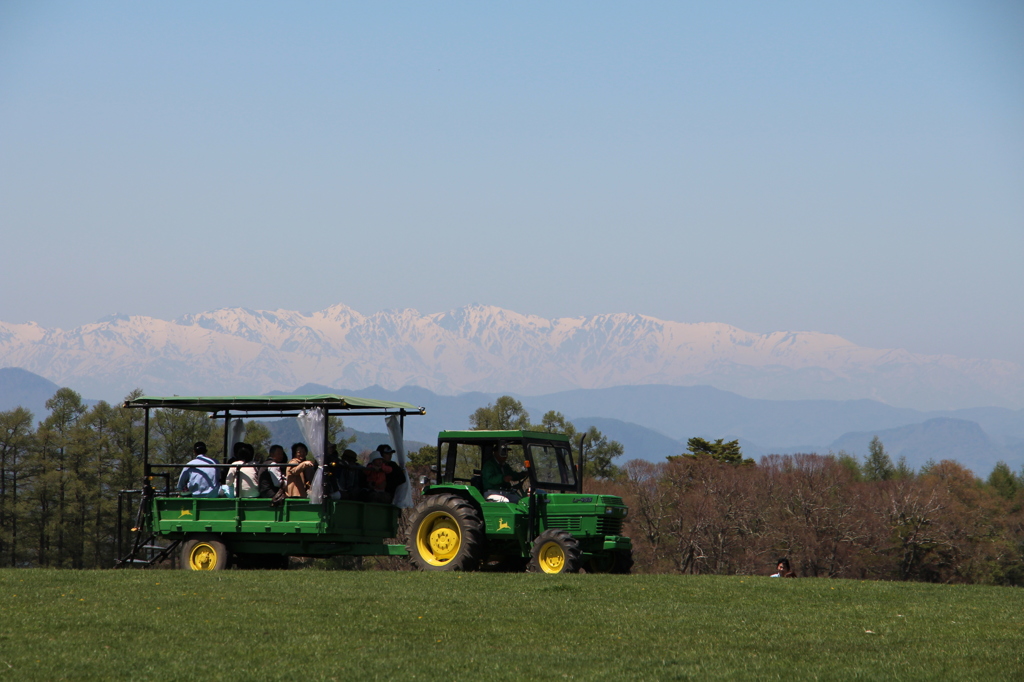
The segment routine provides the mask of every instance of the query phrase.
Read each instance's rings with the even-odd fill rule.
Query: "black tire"
[[[616,557],[614,553],[610,552],[604,552],[594,555],[585,563],[584,568],[588,574],[606,574],[613,573],[616,565]]]
[[[476,508],[463,498],[449,494],[439,494],[424,498],[414,510],[407,549],[414,568],[426,571],[469,571],[476,570],[482,558],[485,536],[482,522]]]
[[[549,529],[534,540],[528,571],[550,574],[567,573],[578,573],[581,568],[579,543],[568,531],[559,529]]]
[[[283,570],[288,568],[289,564],[289,557],[285,555],[275,554],[240,554],[235,556],[235,567],[239,569],[248,570]]]
[[[526,571],[528,559],[517,555],[506,555],[499,558],[494,564],[491,570],[496,572],[515,573],[521,573]]]
[[[191,537],[182,544],[180,568],[184,570],[226,570],[230,562],[230,553],[226,545],[216,535]]]
[[[611,571],[614,574],[630,574],[634,563],[632,549],[614,552],[614,562]]]

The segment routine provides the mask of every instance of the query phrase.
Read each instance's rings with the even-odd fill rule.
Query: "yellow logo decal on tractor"
[[[499,518],[499,524],[497,528],[498,531],[505,529],[510,529],[510,527],[503,519]]]
[[[192,512],[191,511],[186,509],[182,509],[180,512],[179,518],[186,516],[192,516]]]

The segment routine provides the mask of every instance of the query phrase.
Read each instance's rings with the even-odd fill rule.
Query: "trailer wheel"
[[[577,540],[567,531],[560,529],[552,529],[546,531],[536,538],[533,545],[530,563],[527,570],[531,572],[540,572],[549,574],[568,573],[577,573],[580,569],[580,550]]]
[[[473,571],[479,566],[484,542],[483,525],[475,508],[463,498],[448,493],[426,497],[415,509],[411,525],[411,536],[407,548],[413,565],[419,570],[438,571]]]
[[[185,570],[225,570],[228,566],[230,555],[225,544],[213,536],[190,539],[183,543],[181,554],[181,568]]]
[[[240,569],[259,570],[283,570],[288,568],[289,562],[288,556],[276,554],[239,554],[235,556],[235,567]]]

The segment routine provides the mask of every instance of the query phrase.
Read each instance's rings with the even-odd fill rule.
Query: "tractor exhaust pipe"
[[[583,481],[585,469],[585,454],[584,445],[585,447],[586,433],[580,436],[578,448],[579,454],[579,468],[577,482],[577,490],[578,494],[583,494]]]

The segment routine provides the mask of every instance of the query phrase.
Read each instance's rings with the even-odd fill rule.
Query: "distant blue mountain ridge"
[[[894,460],[903,455],[915,470],[930,460],[954,459],[984,478],[999,459],[1019,471],[1024,464],[1024,411],[993,407],[928,412],[892,407],[873,400],[830,401],[826,400],[776,401],[747,398],[707,386],[690,387],[649,385],[575,390],[537,396],[516,396],[537,422],[546,410],[559,410],[580,429],[593,425],[625,446],[626,459],[638,458],[656,462],[685,450],[688,437],[739,439],[745,455],[756,458],[768,454],[845,452],[864,458],[871,438],[877,434]],[[433,443],[439,430],[468,428],[471,413],[504,394],[478,392],[440,397],[425,388],[411,386],[393,392],[376,386],[357,390],[335,389],[315,383],[299,387],[294,394],[325,392],[410,402],[427,407],[426,416],[408,418],[406,431],[410,438]]]
[[[894,460],[902,455],[916,469],[929,460],[954,459],[984,478],[1000,459],[1019,472],[1024,465],[1024,410],[989,407],[930,412],[892,407],[873,400],[770,400],[752,399],[707,386],[646,385],[574,390],[535,396],[515,395],[537,422],[547,410],[558,410],[582,429],[592,425],[625,446],[625,460],[636,458],[657,461],[684,451],[689,437],[738,439],[746,456],[759,457],[768,454],[847,452],[863,458],[872,437],[877,434]],[[440,430],[468,428],[470,416],[477,408],[488,404],[504,393],[471,392],[453,396],[438,395],[423,387],[411,386],[394,391],[375,386],[357,390],[306,383],[291,394],[327,393],[406,401],[427,408],[427,415],[406,418],[407,439],[432,444]],[[56,384],[17,367],[0,369],[0,411],[22,405],[32,410],[37,420],[46,418],[45,402],[58,388]],[[384,434],[383,423],[367,418],[345,423],[351,428],[374,434],[365,443]]]

